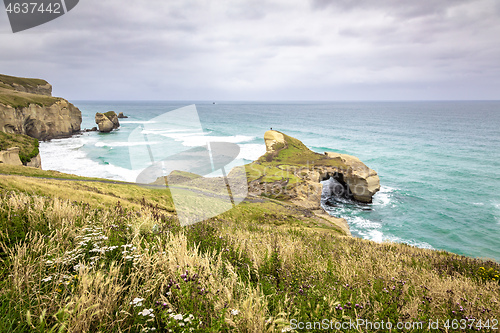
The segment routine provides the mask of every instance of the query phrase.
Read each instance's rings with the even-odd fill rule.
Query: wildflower
[[[128,304],[133,305],[135,306],[133,307],[142,306],[142,302],[145,300],[142,298],[137,298],[139,297],[135,298]]]
[[[182,314],[176,314],[178,315],[174,315],[173,318],[173,319],[181,321],[182,319],[183,321],[183,317]]]
[[[52,276],[50,276],[46,278],[41,280],[43,282],[48,282],[52,280]]]
[[[235,309],[232,309],[231,312],[232,315],[235,316],[239,314],[240,313],[239,310]]]
[[[149,316],[154,318],[153,309],[143,309],[143,311],[139,312],[139,315],[146,316],[144,317]]]

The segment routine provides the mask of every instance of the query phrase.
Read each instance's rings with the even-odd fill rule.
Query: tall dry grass
[[[186,331],[201,332],[235,331],[239,332],[289,331],[291,319],[306,321],[327,319],[333,322],[359,318],[370,320],[411,321],[480,319],[484,321],[500,317],[500,290],[496,277],[481,272],[499,272],[498,264],[436,251],[420,249],[401,244],[380,244],[338,235],[297,225],[275,224],[227,213],[206,222],[183,228],[178,225],[174,216],[147,204],[135,211],[123,207],[119,204],[103,209],[55,198],[9,192],[1,194],[0,203],[1,277],[1,332],[94,332]],[[258,212],[262,207],[256,202],[252,207]]]

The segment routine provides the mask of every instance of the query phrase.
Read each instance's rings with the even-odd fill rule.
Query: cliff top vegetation
[[[344,236],[336,229],[320,221],[304,209],[283,201],[251,196],[241,204],[221,215],[187,227],[179,227],[173,203],[169,190],[84,178],[28,168],[0,165],[0,183],[0,317],[0,331],[11,332],[80,331],[123,332],[183,330],[193,328],[193,332],[286,332],[293,328],[292,323],[326,320],[332,325],[361,318],[367,322],[422,323],[422,328],[413,324],[411,332],[427,332],[429,321],[439,320],[440,328],[465,325],[464,331],[476,331],[479,325],[499,326],[500,311],[499,264],[440,251],[417,248],[404,244],[380,243]],[[374,331],[364,326],[345,332]],[[73,177],[76,181],[49,178],[55,176],[61,178]]]
[[[60,98],[44,95],[25,92],[16,90],[16,85],[23,88],[27,91],[31,91],[35,89],[39,86],[43,86],[48,85],[47,81],[40,79],[24,78],[9,76],[0,74],[0,104],[17,108],[27,107],[31,104],[42,106],[49,106],[60,100]]]

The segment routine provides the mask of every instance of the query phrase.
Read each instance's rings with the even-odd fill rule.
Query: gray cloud
[[[206,100],[263,99],[283,100],[290,99],[408,99],[499,98],[500,20],[500,6],[496,0],[411,1],[381,0],[292,2],[283,0],[194,1],[186,0],[160,1],[83,0],[68,14],[45,25],[17,34],[10,33],[5,12],[0,13],[0,42],[3,46],[0,55],[0,72],[15,75],[45,78],[53,84],[55,93],[73,99],[169,99]]]

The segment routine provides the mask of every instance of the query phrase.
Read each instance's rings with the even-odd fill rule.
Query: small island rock
[[[119,128],[120,124],[119,125],[118,117],[114,111],[109,111],[105,113],[96,113],[95,117],[95,121],[98,126],[99,131],[102,132],[109,132],[115,129]]]
[[[118,116],[117,117],[121,119],[124,118],[128,118],[128,116],[126,116],[122,113],[124,112],[119,112]]]

